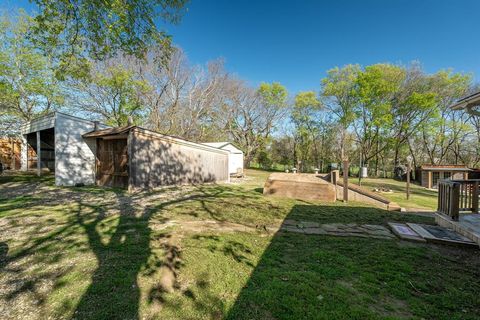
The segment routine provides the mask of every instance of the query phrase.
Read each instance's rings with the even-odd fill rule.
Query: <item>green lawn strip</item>
[[[409,201],[406,198],[406,182],[392,179],[370,178],[366,178],[361,181],[362,186],[370,190],[376,188],[385,187],[391,189],[394,193],[380,193],[381,195],[398,204],[402,207],[416,209],[426,209],[435,210],[437,206],[437,200],[438,194],[436,191],[430,190],[413,183],[411,185],[411,193]],[[352,183],[358,184],[358,179],[350,179],[351,184]]]

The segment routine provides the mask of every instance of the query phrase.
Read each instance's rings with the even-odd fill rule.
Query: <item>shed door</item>
[[[128,164],[127,143],[127,139],[113,139],[109,140],[101,139],[97,139],[97,154],[96,177],[96,185],[105,186],[128,188]]]

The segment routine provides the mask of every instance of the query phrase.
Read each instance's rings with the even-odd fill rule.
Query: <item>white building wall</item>
[[[20,165],[20,169],[21,171],[25,171],[29,168],[27,168],[28,164],[28,150],[27,137],[24,133],[23,135],[22,133],[21,138]]]
[[[243,158],[243,153],[230,153],[229,156],[229,170],[230,174],[233,174],[238,172],[238,168],[239,170],[240,168],[243,173],[243,162],[244,156]]]
[[[95,183],[95,155],[96,139],[84,139],[81,135],[94,130],[94,122],[83,120],[60,113],[56,113],[55,132],[55,181],[56,185],[68,186],[72,186],[76,184],[81,184],[90,185]]]
[[[244,156],[242,151],[230,143],[221,147],[222,150],[226,150],[230,152],[229,157],[229,174],[233,174],[237,173],[239,169],[241,169],[243,173],[243,166]]]

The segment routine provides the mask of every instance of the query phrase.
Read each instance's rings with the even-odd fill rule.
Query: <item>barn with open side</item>
[[[77,185],[88,185],[113,186],[132,189],[149,188],[166,185],[229,181],[228,166],[229,151],[164,135],[136,126],[110,128],[97,122],[86,120],[58,112],[56,112],[26,123],[22,128],[22,147],[21,158],[22,170],[36,169],[39,174],[47,170],[54,173],[56,185],[72,186]],[[26,152],[29,148],[35,150],[36,168],[28,168],[32,161],[32,155]]]
[[[71,185],[83,184],[87,185],[95,183],[95,146],[94,141],[84,139],[82,135],[97,128],[107,128],[107,126],[101,124],[58,112],[54,112],[49,114],[35,119],[24,124],[21,129],[22,134],[20,163],[21,161],[21,170],[37,170],[38,174],[45,171],[54,172],[56,185],[73,186]],[[31,167],[33,162],[36,167]]]

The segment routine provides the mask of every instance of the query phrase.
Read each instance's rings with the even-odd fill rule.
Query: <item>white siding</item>
[[[56,113],[55,132],[55,181],[56,185],[72,186],[81,183],[88,185],[95,183],[95,151],[96,143],[95,139],[84,139],[81,135],[94,130],[94,123],[59,113]]]
[[[230,153],[229,156],[229,173],[232,174],[237,173],[238,169],[242,169],[240,170],[243,171],[243,162],[244,156],[243,158],[243,153]]]
[[[226,150],[230,152],[229,157],[229,172],[230,174],[234,174],[238,172],[238,169],[241,169],[243,172],[243,159],[244,161],[243,153],[242,151],[230,143],[227,144],[221,147],[222,150]]]
[[[239,149],[229,142],[212,142],[210,143],[204,143],[204,145],[206,145],[221,149],[222,150],[229,151],[229,174],[234,174],[238,172],[238,169],[242,169],[240,170],[243,171],[243,163],[244,159],[243,152]]]
[[[53,128],[55,124],[55,120],[57,113],[52,113],[47,115],[33,120],[29,122],[23,124],[21,128],[22,134],[26,134],[51,128]]]

